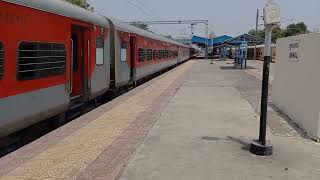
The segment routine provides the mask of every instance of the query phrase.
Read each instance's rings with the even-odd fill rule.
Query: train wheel
[[[67,123],[67,118],[66,113],[62,113],[53,118],[51,124],[50,122],[51,128],[56,129],[62,126]]]

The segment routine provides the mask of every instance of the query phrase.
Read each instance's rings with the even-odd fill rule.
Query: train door
[[[135,67],[136,67],[135,63],[136,57],[136,52],[137,48],[136,43],[136,37],[130,37],[130,78],[133,78],[135,73],[134,70],[135,72]]]
[[[84,73],[84,63],[85,51],[84,47],[85,43],[84,38],[84,28],[78,27],[79,26],[74,26],[72,27],[71,38],[72,49],[71,56],[71,72],[70,77],[71,75],[71,80],[70,85],[71,83],[70,92],[71,100],[77,100],[81,99],[81,101],[84,94],[84,80],[85,82]]]

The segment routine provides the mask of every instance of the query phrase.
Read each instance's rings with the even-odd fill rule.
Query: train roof
[[[87,22],[104,27],[109,27],[109,24],[105,17],[85,9],[72,4],[63,0],[2,0],[2,1],[11,3],[39,10],[67,17],[78,20]],[[190,47],[183,44],[179,43],[175,41],[145,30],[136,27],[131,25],[129,25],[120,21],[115,18],[107,17],[114,25],[117,29],[123,31],[132,33],[153,39],[172,44],[185,47]]]
[[[78,20],[87,22],[104,27],[109,27],[109,25],[105,18],[90,11],[72,4],[63,0],[1,0],[3,1],[16,4],[27,7],[51,13],[56,14]]]
[[[108,17],[107,17],[114,25],[116,29],[120,30],[120,31],[132,33],[149,38],[156,40],[157,40],[168,43],[178,45],[178,46],[189,47],[189,46],[183,44],[173,40],[166,38],[162,36],[149,31],[144,30],[128,24],[126,23],[121,22],[121,21],[114,18]]]

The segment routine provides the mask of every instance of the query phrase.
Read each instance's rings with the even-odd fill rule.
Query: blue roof
[[[232,38],[232,37],[225,35],[223,36],[217,37],[211,40],[211,44],[209,45],[214,45],[212,46],[217,45],[224,43],[227,39],[228,40]]]
[[[229,39],[224,42],[224,44],[235,45],[239,45],[243,43],[253,43],[257,42],[259,44],[264,42],[264,39],[253,35],[248,34],[245,34],[238,36],[234,38]]]
[[[231,39],[232,37],[225,35],[211,39],[207,39],[202,37],[197,36],[193,36],[192,38],[192,42],[195,43],[207,44],[206,43],[206,41],[208,41],[208,45],[211,46],[213,46],[218,45],[223,43],[227,40]]]

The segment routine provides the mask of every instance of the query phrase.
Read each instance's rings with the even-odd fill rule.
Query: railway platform
[[[258,136],[260,94],[261,82],[254,73],[259,71],[254,71],[259,65],[243,70],[233,69],[231,65],[224,62],[214,61],[212,65],[209,60],[191,60],[174,69],[138,87],[102,106],[86,114],[16,151],[0,159],[0,179],[105,179],[138,180],[150,179],[154,180],[173,179],[279,179],[313,179],[318,180],[320,176],[320,146],[308,138],[285,117],[279,113],[270,106],[269,113],[268,136],[274,146],[274,155],[269,157],[260,157],[252,155],[248,150],[249,142]]]

